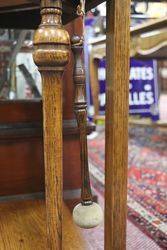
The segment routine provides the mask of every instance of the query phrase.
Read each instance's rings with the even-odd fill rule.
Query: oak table
[[[41,0],[41,16],[39,9],[39,1],[27,0],[0,0],[0,26],[3,28],[38,28],[34,37],[34,60],[37,65],[42,77],[43,97],[43,115],[44,137],[45,174],[46,196],[46,217],[47,239],[47,249],[57,250],[62,249],[62,74],[69,60],[70,38],[68,34],[64,29],[61,23],[65,24],[77,17],[76,10],[79,0]],[[128,120],[129,62],[129,37],[130,15],[130,0],[107,0],[107,30],[106,34],[107,52],[107,81],[106,94],[107,98],[106,103],[106,133],[105,164],[105,250],[122,250],[126,248],[126,218],[127,180]],[[86,9],[88,10],[103,2],[102,0],[86,0]]]

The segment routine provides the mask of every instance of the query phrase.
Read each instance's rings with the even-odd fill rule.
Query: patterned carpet
[[[139,127],[131,127],[129,131],[129,161],[128,184],[128,219],[147,235],[153,239],[162,249],[167,249],[167,172],[167,130],[148,127],[146,128],[137,126]],[[104,129],[100,128],[96,137],[88,140],[89,148],[89,152],[90,170],[92,178],[92,184],[97,191],[102,194],[104,193]]]
[[[127,220],[127,230],[126,245],[126,249],[129,250],[160,250],[163,248],[161,248],[150,238],[145,234],[131,222],[132,221]],[[104,250],[104,225],[102,224],[96,228],[87,230],[82,229],[83,237],[84,237],[87,244],[87,250]],[[102,208],[104,209],[104,200],[103,196],[98,193],[97,194],[97,190],[94,190],[95,192],[98,196],[98,201],[99,201]]]

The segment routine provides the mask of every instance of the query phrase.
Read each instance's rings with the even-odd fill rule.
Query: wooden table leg
[[[43,97],[44,141],[45,172],[46,198],[47,228],[48,250],[57,250],[62,249],[62,74],[64,70],[64,66],[67,64],[69,57],[69,46],[70,40],[67,32],[63,28],[61,24],[62,6],[62,0],[41,0],[41,10],[42,20],[40,25],[34,36],[34,45],[35,49],[33,54],[34,60],[41,74],[42,78]]]
[[[106,181],[105,185],[106,189],[105,194],[105,250],[124,250],[126,247],[126,221],[127,209],[126,211],[127,203],[127,176],[128,154],[128,117],[129,83],[129,51],[130,29],[130,0],[112,0],[114,1],[107,0],[107,51],[106,55],[107,61],[107,74],[106,97],[106,160],[105,167]]]

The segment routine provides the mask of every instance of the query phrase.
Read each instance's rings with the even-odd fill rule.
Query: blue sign
[[[132,58],[130,61],[130,73],[129,96],[129,111],[130,115],[138,115],[146,117],[150,117],[154,120],[159,120],[158,103],[158,95],[157,72],[157,62],[154,60],[147,60],[143,61],[134,59]],[[106,75],[106,64],[105,60],[100,60],[99,63],[98,73],[99,83],[99,101],[100,107],[99,114],[104,115],[105,111],[105,97]],[[88,110],[91,117],[93,115],[93,111],[92,100],[90,93],[88,93],[90,98],[89,103],[90,105]]]
[[[142,116],[151,116],[153,120],[157,120],[159,118],[158,115],[158,94],[157,73],[157,64],[155,60],[149,60],[143,61],[139,60],[131,59],[130,64],[130,81],[129,90],[130,88],[129,97],[129,102],[130,114],[138,114]]]

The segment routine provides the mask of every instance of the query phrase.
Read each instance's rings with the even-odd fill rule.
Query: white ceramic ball
[[[76,206],[73,211],[73,219],[76,225],[80,226],[79,227],[87,229],[96,227],[97,226],[103,221],[103,212],[101,208],[98,204],[93,202],[91,205],[84,205],[81,203]]]

